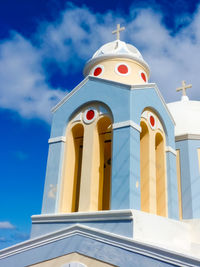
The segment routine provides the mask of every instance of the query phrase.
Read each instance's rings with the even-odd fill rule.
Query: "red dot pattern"
[[[102,72],[102,68],[101,67],[97,67],[94,71],[94,76],[99,76]]]
[[[87,120],[92,120],[93,119],[95,114],[94,110],[89,110],[88,112],[87,110],[86,116]]]
[[[119,73],[123,74],[127,74],[128,72],[128,67],[126,65],[122,64],[120,65],[119,65],[117,69]]]
[[[141,76],[144,81],[145,83],[146,81],[146,77],[145,72],[144,74],[142,71]]]
[[[150,119],[150,123],[153,128],[155,125],[155,119],[151,114]]]

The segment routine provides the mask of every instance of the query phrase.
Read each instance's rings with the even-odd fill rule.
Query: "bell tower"
[[[176,173],[176,156],[173,130],[174,122],[155,84],[148,83],[150,71],[148,65],[144,60],[138,49],[131,45],[119,40],[119,32],[124,29],[118,25],[117,30],[112,33],[117,33],[117,40],[103,45],[86,64],[84,70],[85,79],[53,109],[53,118],[48,161],[42,213],[47,214],[61,214],[79,212],[94,212],[106,210],[119,210],[134,209],[166,217],[178,218],[178,196],[176,190],[177,186]],[[50,193],[54,187],[54,194]]]

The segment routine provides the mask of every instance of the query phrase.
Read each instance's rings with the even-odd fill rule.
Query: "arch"
[[[80,186],[81,172],[82,162],[83,144],[84,126],[80,123],[69,125],[67,132],[67,145],[66,149],[65,158],[63,181],[61,195],[61,204],[60,208],[61,212],[74,212],[78,211],[79,201]]]
[[[145,109],[141,116],[141,120],[140,124],[141,128],[140,141],[140,161],[141,193],[141,210],[162,216],[167,216],[167,205],[166,166],[165,143],[165,132],[162,124],[160,119],[154,111],[147,109]]]
[[[165,120],[164,121],[159,111],[153,107],[151,106],[145,106],[147,107],[143,108],[142,112],[140,114],[140,118],[142,117],[142,113],[143,115],[145,111],[151,111],[158,119],[163,128],[164,135],[165,135],[166,142],[168,145],[169,140],[168,139],[169,135],[168,137],[168,131],[169,129],[167,128]]]
[[[99,173],[99,192],[98,209],[101,210],[108,210],[110,209],[110,205],[111,183],[111,165],[112,159],[111,161],[112,155],[112,123],[111,119],[107,116],[102,116],[98,121],[97,126],[99,141]]]
[[[149,212],[149,198],[150,184],[149,186],[150,180],[150,176],[149,174],[150,170],[149,166],[150,162],[149,147],[149,132],[147,124],[142,120],[140,124],[141,128],[140,141],[140,166],[141,186],[141,210],[147,212]]]
[[[78,114],[84,110],[88,108],[87,107],[93,106],[97,107],[100,112],[101,109],[102,113],[103,114],[107,114],[111,119],[113,122],[113,114],[110,107],[106,104],[104,102],[98,101],[88,101],[81,105],[76,108],[69,116],[67,121],[66,122],[66,128],[67,126],[69,123],[69,122],[73,120],[77,115]],[[66,129],[65,127],[65,131]]]
[[[160,133],[156,133],[155,138],[155,148],[156,154],[155,152],[156,158],[156,199],[157,215],[164,216],[166,216],[166,181],[165,176],[166,178],[165,159],[165,152],[164,139],[162,134]]]
[[[88,103],[80,107],[70,118],[66,131],[66,136],[65,153],[63,165],[63,172],[60,190],[60,201],[59,212],[91,211],[102,210],[108,210],[110,206],[111,176],[112,134],[112,114],[110,114],[105,105],[102,105],[97,102]]]

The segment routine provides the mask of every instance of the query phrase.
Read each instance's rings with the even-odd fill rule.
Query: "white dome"
[[[138,62],[147,69],[148,73],[149,71],[149,67],[147,63],[144,60],[141,54],[137,48],[130,44],[126,44],[125,42],[118,40],[114,40],[116,41],[110,42],[108,43],[99,48],[94,54],[92,58],[86,63],[84,70],[84,75],[88,75],[88,71],[91,67],[93,65],[105,59],[114,58],[128,58]]]
[[[178,136],[186,134],[200,135],[200,101],[191,101],[186,97],[179,101],[167,104],[168,107],[174,119],[176,124],[175,129],[175,136]]]

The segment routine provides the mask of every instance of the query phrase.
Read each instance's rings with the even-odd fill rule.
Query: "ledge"
[[[190,140],[200,140],[200,135],[198,134],[181,134],[183,135],[179,135],[175,136],[175,141]]]
[[[87,212],[61,213],[63,214],[50,214],[34,215],[31,217],[32,221],[33,224],[38,223],[42,223],[53,222],[51,223],[60,222],[77,222],[75,223],[81,222],[102,221],[108,221],[127,220],[131,220],[133,219],[133,215],[131,211],[132,210],[110,210],[108,211]]]

